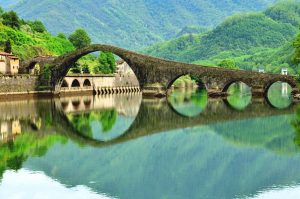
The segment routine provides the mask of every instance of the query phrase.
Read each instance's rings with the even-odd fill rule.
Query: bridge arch
[[[264,93],[266,97],[268,93],[268,92],[272,85],[278,82],[286,83],[291,86],[292,90],[297,89],[297,85],[295,81],[291,81],[290,79],[283,77],[279,78],[274,78],[274,79],[270,81],[265,84],[263,90],[264,88]]]
[[[67,81],[65,80],[63,80],[61,87],[64,88],[69,88],[69,85]]]
[[[171,89],[173,84],[180,78],[188,75],[191,76],[195,75],[191,73],[183,73],[178,75],[177,75],[170,80],[167,84],[167,89]],[[197,77],[197,78],[196,82],[199,88],[202,88],[206,90],[208,89],[207,86],[200,77]]]
[[[235,84],[236,83],[242,83],[246,85],[250,88],[252,88],[252,85],[248,82],[244,81],[246,80],[240,79],[234,79],[229,81],[228,81],[224,83],[224,85],[222,89],[222,92],[227,92],[231,85]]]
[[[71,86],[72,88],[77,87],[81,87],[80,83],[78,79],[74,79],[72,82]]]
[[[90,80],[89,79],[85,79],[83,83],[83,87],[91,87],[92,85]]]
[[[52,70],[51,79],[50,81],[52,86],[59,87],[59,85],[61,85],[63,79],[67,74],[72,65],[79,59],[84,56],[94,52],[110,52],[119,57],[126,62],[133,71],[138,80],[140,84],[143,82],[143,78],[146,79],[140,74],[142,73],[138,66],[135,66],[137,65],[131,61],[139,58],[139,54],[123,49],[107,45],[94,44],[96,45],[91,45],[86,47],[67,54],[63,56],[57,58],[54,62],[54,69]]]

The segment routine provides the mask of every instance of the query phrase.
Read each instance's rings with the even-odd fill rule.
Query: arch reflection
[[[208,103],[208,94],[206,90],[204,89],[193,89],[195,90],[187,91],[183,91],[177,90],[173,92],[168,96],[168,100],[169,104],[174,111],[183,116],[188,117],[193,117],[197,116],[202,113],[205,109]]]
[[[247,108],[251,103],[252,99],[251,88],[246,84],[242,82],[235,82],[230,85],[227,90],[228,94],[229,94],[225,101],[226,104],[230,107],[236,110],[243,110]]]
[[[72,103],[68,103],[68,106],[63,107],[63,110],[71,126],[79,133],[85,137],[96,140],[103,141],[109,141],[117,138],[126,132],[130,127],[134,121],[139,111],[140,105],[141,105],[142,97],[140,94],[132,94],[128,95],[119,95],[97,96],[73,97],[66,97],[61,99],[61,105],[66,104],[66,101],[71,101],[79,102],[75,108]]]
[[[271,107],[279,109],[283,109],[287,108],[291,106],[293,102],[292,89],[292,88],[288,83],[279,81],[274,83],[269,87],[269,88],[267,92],[266,99],[267,102]]]

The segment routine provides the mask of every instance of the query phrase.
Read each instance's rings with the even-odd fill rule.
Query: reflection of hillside
[[[257,118],[241,120],[232,122],[231,121],[221,124],[209,125],[215,132],[233,145],[246,148],[256,148],[254,147],[264,148],[273,152],[284,155],[289,155],[299,153],[299,148],[294,141],[295,134],[291,124],[293,117],[292,113],[288,115],[275,116],[264,118]]]
[[[14,105],[20,110],[27,110],[29,119],[12,118],[8,120],[0,119],[2,121],[19,121],[22,132],[14,139],[0,145],[0,175],[7,169],[19,169],[26,161],[26,166],[40,170],[68,185],[86,184],[95,190],[105,191],[110,190],[111,183],[120,187],[119,192],[112,194],[125,196],[121,198],[145,198],[144,192],[157,199],[159,194],[171,187],[190,196],[210,195],[215,193],[215,188],[224,182],[229,182],[221,185],[216,196],[222,196],[225,192],[228,199],[233,197],[237,190],[241,190],[245,194],[252,194],[257,190],[274,185],[267,180],[271,177],[279,186],[292,180],[300,180],[300,176],[292,173],[300,169],[297,164],[289,164],[293,160],[300,165],[297,147],[293,142],[294,134],[289,122],[294,111],[295,107],[284,110],[278,110],[267,106],[264,100],[255,100],[242,111],[237,111],[231,108],[221,100],[209,100],[205,110],[198,116],[194,118],[182,117],[171,109],[166,100],[148,100],[143,100],[135,120],[129,115],[130,128],[120,136],[112,123],[116,115],[115,109],[100,108],[95,110],[71,111],[66,115],[60,108],[64,108],[61,101],[34,101],[27,104],[35,104],[34,108],[24,103]],[[111,130],[104,139],[80,134],[77,130],[88,132],[87,124],[92,128],[96,121],[105,123],[104,127]],[[137,106],[132,98],[128,97],[120,102],[114,98],[114,103],[119,103],[119,116],[122,111]],[[88,102],[90,98],[73,98],[73,103],[79,110],[81,105],[93,106],[93,101]],[[274,177],[281,169],[287,167],[289,173],[282,173],[280,180]],[[136,193],[127,186],[133,182],[141,192]],[[248,175],[255,176],[261,173],[257,183]],[[172,190],[166,194],[172,198],[176,198]],[[271,168],[268,164],[271,160],[277,167]],[[148,192],[150,186],[154,186],[156,191]],[[249,184],[246,190],[242,188],[245,182]],[[76,177],[74,177],[74,165],[76,165]],[[181,184],[174,184],[169,182],[178,182],[180,178]],[[134,195],[123,195],[129,191]],[[230,189],[230,185],[235,186],[236,190]],[[57,143],[67,143],[64,145],[54,145]],[[190,186],[198,188],[191,191]],[[6,113],[15,111],[6,109]],[[90,181],[98,182],[90,185]],[[53,147],[50,153],[46,152]],[[28,157],[40,157],[28,159]],[[231,182],[226,181],[230,178]]]

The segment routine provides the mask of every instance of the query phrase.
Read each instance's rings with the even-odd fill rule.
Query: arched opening
[[[28,67],[27,69],[29,74],[34,75],[39,75],[40,73],[40,69],[41,71],[40,66],[37,62],[31,62]]]
[[[251,104],[252,98],[252,94],[251,89],[248,85],[243,82],[239,81],[235,81],[235,82],[228,83],[223,90],[223,91],[228,93],[228,97],[226,98],[225,103],[235,110],[244,110],[247,106]]]
[[[66,80],[63,80],[61,87],[64,88],[68,88],[69,86]]]
[[[89,79],[85,79],[83,85],[85,87],[91,87],[91,83]]]
[[[71,85],[71,87],[80,87],[80,82],[76,79],[74,80],[73,81]]]
[[[267,86],[266,100],[268,104],[272,107],[280,109],[288,108],[292,103],[293,101],[292,90],[293,90],[291,85],[289,83],[281,81],[279,81],[272,83],[268,88]]]
[[[95,49],[84,52],[79,52],[83,54],[78,56],[70,57],[68,62],[74,63],[66,72],[65,70],[66,75],[83,76],[83,77],[92,75],[95,80],[95,83],[88,78],[84,79],[81,86],[84,87],[89,87],[94,86],[107,88],[122,87],[128,87],[132,86],[136,87],[140,87],[139,81],[136,76],[134,71],[124,59],[122,59],[122,54],[119,58],[119,56],[108,51],[101,51],[104,47],[99,45],[99,51]],[[73,87],[79,87],[78,86],[71,86]],[[98,55],[97,52],[101,52]],[[67,65],[70,66],[70,64]]]
[[[207,105],[208,101],[208,95],[205,84],[201,80],[199,77],[190,75],[184,75],[177,78],[170,83],[168,93],[168,102],[171,107],[174,111],[182,116],[189,117],[193,117],[197,116],[204,111]]]

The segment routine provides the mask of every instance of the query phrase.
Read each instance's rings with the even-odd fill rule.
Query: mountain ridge
[[[155,0],[139,0],[134,2],[117,0],[66,0],[62,1],[58,0],[32,0],[30,1],[21,1],[13,7],[19,14],[23,18],[32,20],[37,19],[43,21],[52,34],[56,34],[60,32],[64,32],[68,34],[78,28],[85,28],[91,36],[94,43],[103,43],[112,44],[131,49],[139,49],[173,37],[178,33],[186,26],[193,26],[198,25],[208,27],[213,27],[220,23],[224,17],[229,16],[237,12],[262,10],[277,0],[232,1],[222,0],[193,0],[189,1],[179,0],[180,1],[172,0],[161,1]],[[10,0],[15,3],[16,0]]]

